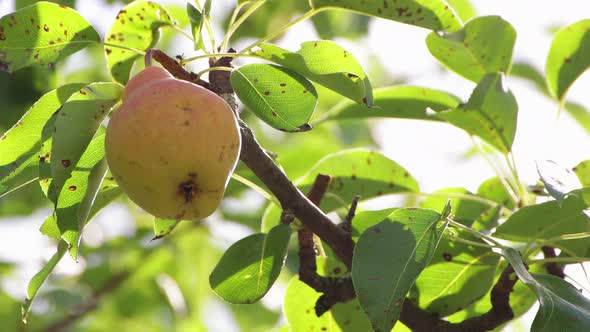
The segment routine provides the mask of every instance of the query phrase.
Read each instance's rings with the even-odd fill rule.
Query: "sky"
[[[422,191],[428,192],[452,186],[460,186],[475,192],[481,182],[495,174],[482,157],[463,158],[473,145],[469,136],[462,131],[446,124],[393,119],[373,121],[375,128],[374,137],[385,154],[408,169],[419,181]],[[518,127],[513,149],[514,155],[522,181],[531,184],[538,179],[535,162],[541,160],[553,160],[565,167],[571,168],[581,161],[590,159],[590,136],[565,112],[556,120],[558,105],[535,90],[531,84],[515,78],[508,78],[508,84],[519,104]],[[475,85],[451,72],[441,70],[435,58],[431,56],[424,41],[430,31],[381,19],[373,19],[370,24],[370,30],[368,39],[353,42],[339,37],[336,42],[352,53],[366,69],[375,55],[391,76],[408,78],[408,84],[444,90],[467,100]],[[590,1],[580,0],[545,1],[471,0],[478,15],[499,15],[513,25],[517,32],[513,61],[528,62],[543,71],[552,36],[549,28],[573,23],[590,16]],[[22,262],[49,257],[54,249],[50,243],[40,235],[15,243],[14,231],[25,236],[38,228],[48,211],[40,211],[24,221],[20,219],[0,223],[0,242],[5,243],[0,249],[0,259],[8,258]],[[94,24],[102,36],[106,33],[110,19],[116,15],[121,5],[103,6],[102,1],[78,0],[78,11]],[[302,41],[318,39],[308,21],[296,25],[278,44],[294,51]],[[590,109],[590,75],[584,75],[574,83],[568,94],[567,101],[575,101]],[[20,281],[10,281],[10,288],[21,298],[23,286],[21,282],[37,271],[39,264],[29,264],[21,270]],[[235,0],[215,0],[213,16],[218,17],[233,5]],[[69,262],[59,267],[63,273],[75,273],[81,269],[82,265]],[[0,0],[0,16],[13,10],[12,0]],[[88,231],[101,232],[106,236],[114,236],[118,233],[108,234],[100,219]],[[114,206],[107,213],[116,213],[122,219],[127,218],[124,209]],[[582,281],[580,268],[570,268],[566,271]],[[121,235],[132,231],[129,225],[120,230]],[[183,5],[186,1],[161,1]],[[26,245],[26,251],[14,249]]]

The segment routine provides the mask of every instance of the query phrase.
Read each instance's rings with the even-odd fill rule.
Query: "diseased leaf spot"
[[[61,160],[61,164],[62,166],[67,168],[68,167],[71,165],[71,161],[69,160]]]
[[[381,233],[381,229],[377,227],[376,227],[371,230],[375,233]]]
[[[49,32],[49,28],[46,23],[43,28],[45,30],[43,31]]]
[[[264,95],[268,95],[266,96],[270,95],[270,91],[266,91],[265,90]]]
[[[70,187],[69,185],[68,190],[72,191],[76,191],[77,189],[77,187],[73,185],[71,186]]]
[[[442,255],[444,260],[447,261],[451,261],[452,259],[452,255],[448,253],[443,253],[443,255]]]

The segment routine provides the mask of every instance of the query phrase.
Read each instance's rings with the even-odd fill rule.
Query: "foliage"
[[[554,36],[543,74],[530,65],[512,61],[517,30],[500,16],[478,16],[468,0],[384,0],[236,1],[223,22],[217,22],[218,1],[195,1],[180,7],[142,0],[126,1],[104,36],[75,9],[76,1],[15,1],[15,12],[0,17],[0,96],[3,106],[0,145],[0,216],[28,214],[42,206],[50,210],[40,229],[55,247],[54,254],[29,281],[23,304],[0,289],[0,316],[10,330],[35,331],[99,331],[114,327],[129,331],[205,330],[215,303],[230,309],[225,315],[246,331],[401,331],[416,323],[416,312],[458,323],[490,312],[497,289],[509,272],[514,291],[505,302],[518,317],[533,306],[532,293],[540,303],[531,331],[590,330],[590,300],[563,278],[563,266],[590,261],[590,160],[582,160],[571,169],[555,161],[538,161],[539,182],[527,186],[519,177],[513,150],[517,129],[519,96],[510,90],[510,76],[523,77],[573,115],[587,130],[590,126],[588,113],[583,106],[567,101],[567,92],[588,67],[590,18],[563,27]],[[221,76],[241,101],[242,136],[250,127],[274,164],[264,173],[254,168],[245,148],[217,215],[202,224],[152,218],[129,201],[109,172],[103,143],[109,116],[125,97],[123,84],[153,58],[176,76],[207,86]],[[412,171],[381,153],[371,137],[367,119],[409,119],[442,123],[464,130],[497,173],[493,178],[483,179],[476,193],[457,187],[422,193]],[[360,38],[368,33],[368,23],[375,18],[428,30],[425,42],[430,53],[443,66],[475,85],[466,100],[444,90],[407,84],[372,87],[371,74],[351,52],[334,40],[339,37]],[[88,227],[103,208],[127,207],[135,233],[102,239],[100,246],[84,239],[103,236],[104,228]],[[272,43],[284,33],[309,18],[323,40],[304,41],[298,49],[289,50]],[[317,207],[291,206],[278,182],[285,179],[308,197]],[[285,326],[278,326],[280,312],[260,300],[282,290],[276,284],[287,285],[284,297]],[[150,48],[167,49],[176,36],[183,38],[185,55],[156,57]],[[83,58],[93,65],[66,76],[68,57],[84,49]],[[69,278],[53,273],[65,259],[83,263],[80,272]],[[239,225],[249,232],[227,244],[227,225]],[[351,285],[348,295],[331,302],[331,287]],[[371,199],[394,195],[406,200],[387,199],[377,210],[367,210]],[[314,226],[329,233],[315,232],[311,248],[304,247],[303,235]],[[351,244],[348,262],[332,236]],[[14,275],[12,263],[0,262],[0,276]],[[331,177],[322,190],[316,182],[322,173]],[[303,275],[311,263],[316,286]],[[105,229],[117,229],[125,222],[111,219]],[[310,263],[302,253],[307,249],[318,251]],[[230,46],[241,45],[247,36],[253,43],[236,51]],[[221,41],[214,33],[219,23],[225,28]],[[207,68],[195,73],[184,70],[193,65]],[[234,94],[221,93],[231,105]],[[245,57],[255,62],[241,65]],[[209,83],[201,79],[209,72]]]

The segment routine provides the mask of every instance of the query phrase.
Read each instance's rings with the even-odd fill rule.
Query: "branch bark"
[[[556,276],[562,279],[566,278],[565,277],[565,274],[563,269],[558,263],[554,262],[548,262],[544,264],[544,266],[547,272],[552,275]],[[553,247],[549,246],[544,246],[541,248],[545,258],[554,258],[556,257],[555,250]]]

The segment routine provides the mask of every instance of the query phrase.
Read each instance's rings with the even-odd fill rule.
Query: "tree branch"
[[[544,266],[547,272],[552,275],[556,276],[562,279],[566,278],[565,277],[565,274],[563,268],[559,266],[559,264],[555,262],[545,262]],[[553,247],[549,246],[544,246],[541,248],[545,258],[552,258],[556,257],[555,250]]]
[[[101,300],[103,296],[111,292],[117,288],[130,276],[130,272],[121,272],[113,276],[102,285],[99,289],[92,293],[90,297],[84,302],[72,310],[63,318],[47,326],[43,331],[46,332],[56,332],[65,330],[86,314],[96,309],[100,300]]]
[[[240,158],[268,188],[275,196],[281,204],[283,211],[288,211],[301,221],[306,228],[320,237],[334,252],[347,267],[351,271],[354,243],[346,230],[334,224],[324,213],[296,188],[283,171],[276,166],[272,160],[259,144],[250,128],[238,118],[242,139],[242,144]],[[441,319],[421,309],[408,299],[404,301],[400,317],[401,322],[415,331],[482,331],[493,329],[512,319],[513,315],[508,302],[510,292],[517,279],[510,277],[511,271],[507,269],[502,274],[500,278],[492,290],[492,309],[487,313],[478,317],[474,317],[457,324],[453,324]],[[237,105],[228,75],[210,75],[210,90],[215,91],[221,91],[221,95],[237,114]],[[343,295],[343,302],[355,297],[351,278],[338,278],[342,281],[339,285],[331,287],[339,287]],[[211,62],[209,66],[231,66],[231,58]]]
[[[355,292],[350,277],[344,278],[320,276],[317,272],[316,257],[316,245],[313,237],[313,233],[304,226],[303,228],[298,231],[299,249],[299,256],[300,260],[299,269],[299,277],[301,281],[305,283],[318,292],[323,293],[317,301],[315,307],[315,312],[318,317],[328,311],[337,303],[351,301],[355,296]],[[318,174],[314,183],[308,195],[311,202],[318,207],[331,181],[331,177],[326,175]],[[351,210],[356,207],[354,202]]]

